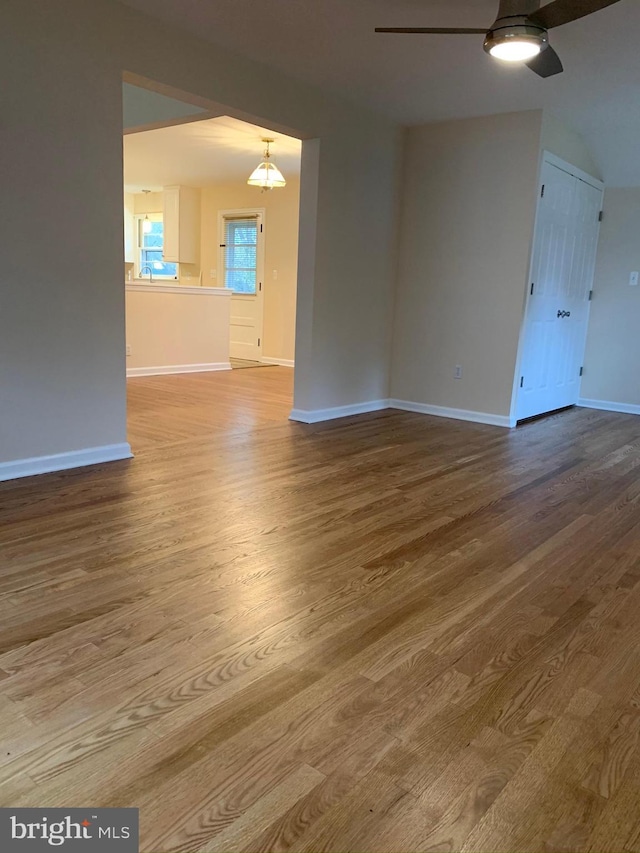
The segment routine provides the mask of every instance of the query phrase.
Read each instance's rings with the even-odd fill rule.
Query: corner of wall
[[[542,121],[541,148],[552,153],[595,178],[602,180],[602,170],[596,162],[586,142],[580,134],[548,110],[543,110]]]

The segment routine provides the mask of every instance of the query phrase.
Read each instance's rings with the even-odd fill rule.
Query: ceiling
[[[261,159],[265,146],[260,139],[267,137],[275,140],[271,147],[272,158],[287,179],[300,174],[301,141],[227,116],[204,120],[136,133],[129,133],[124,136],[124,181],[126,192],[137,192],[143,189],[158,191],[164,186],[178,185],[197,186],[246,180]]]
[[[623,0],[603,11],[552,31],[552,42],[564,61],[566,73],[544,81],[525,68],[502,65],[484,54],[480,36],[375,35],[374,26],[489,26],[495,18],[498,0],[269,0],[268,4],[248,0],[120,0],[127,5],[164,20],[329,91],[340,93],[406,125],[526,109],[547,108],[583,135],[610,186],[640,186],[640,159],[636,150],[640,133],[638,37],[640,30],[640,1]]]

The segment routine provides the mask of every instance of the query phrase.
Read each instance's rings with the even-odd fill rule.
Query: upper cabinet
[[[195,264],[199,262],[200,202],[200,190],[195,188],[179,186],[163,187],[163,202],[164,244],[163,259],[169,262]]]

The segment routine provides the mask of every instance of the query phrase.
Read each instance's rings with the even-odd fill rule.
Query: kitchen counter
[[[182,295],[186,294],[193,295],[206,295],[228,297],[232,295],[231,291],[225,288],[217,287],[212,287],[190,286],[158,281],[149,282],[148,280],[125,281],[126,291],[138,292],[178,293]]]
[[[183,286],[176,283],[138,281],[125,281],[127,364],[127,376],[143,376],[160,374],[230,370],[229,355],[231,292],[223,288]]]

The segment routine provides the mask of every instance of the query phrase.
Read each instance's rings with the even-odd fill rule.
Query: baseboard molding
[[[363,403],[325,409],[309,410],[293,409],[290,415],[290,420],[310,424],[342,418],[365,413],[380,411],[389,408],[389,400],[377,400]]]
[[[390,399],[389,407],[405,411],[445,418],[509,428],[513,428],[517,425],[515,418],[488,413],[437,406],[396,399]]]
[[[294,360],[290,360],[284,359],[274,358],[266,356],[261,357],[261,362],[264,363],[287,367],[294,368]]]
[[[151,367],[127,368],[126,373],[127,377],[136,377],[160,375],[210,372],[227,370],[231,370],[230,361],[225,362],[197,364],[175,365],[170,365]]]
[[[640,415],[640,405],[628,404],[582,398],[578,400],[577,406],[605,411],[615,412],[619,413]]]
[[[378,400],[360,404],[319,410],[307,410],[293,409],[290,415],[290,420],[311,424],[329,420],[392,408],[410,412],[445,418],[491,425],[506,428],[513,428],[517,425],[515,418],[487,413],[442,407],[396,399]]]
[[[103,463],[133,458],[129,443],[120,443],[57,454],[23,459],[0,463],[0,482],[26,477]]]

